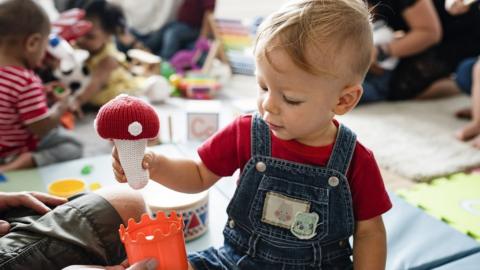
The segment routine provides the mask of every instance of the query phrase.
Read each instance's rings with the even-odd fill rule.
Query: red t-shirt
[[[0,157],[5,157],[22,152],[34,150],[36,148],[37,140],[36,136],[27,129],[27,125],[48,117],[48,108],[43,85],[41,79],[32,71],[24,68],[11,66],[0,67]]]
[[[208,11],[213,11],[215,7],[215,0],[185,0],[178,10],[177,20],[187,24],[195,28],[201,28],[202,26],[204,14]]]
[[[386,190],[378,167],[372,152],[357,141],[354,153],[347,174],[351,192],[355,218],[357,220],[367,220],[382,214],[390,209],[392,205]],[[237,118],[225,128],[207,140],[198,150],[198,154],[208,169],[219,176],[231,176],[238,168],[242,169],[251,157],[251,115],[245,115]],[[277,138],[271,133],[271,151],[272,157],[305,164],[320,166],[326,166],[333,148],[333,143],[326,146],[315,147],[304,145],[294,140],[285,141]]]

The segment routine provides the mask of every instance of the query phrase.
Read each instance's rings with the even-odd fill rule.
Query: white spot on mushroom
[[[135,121],[131,123],[130,123],[128,127],[128,132],[133,136],[137,136],[142,133],[143,128],[140,122]]]

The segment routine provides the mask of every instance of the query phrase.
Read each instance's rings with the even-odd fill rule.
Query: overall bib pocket
[[[282,246],[301,246],[308,245],[313,241],[318,241],[323,238],[328,234],[328,214],[329,190],[299,183],[276,177],[264,175],[259,185],[249,213],[249,218],[256,232],[268,239],[270,239]]]

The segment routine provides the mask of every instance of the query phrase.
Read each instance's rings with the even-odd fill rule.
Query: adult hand
[[[0,211],[6,210],[10,208],[19,207],[23,206],[32,209],[40,214],[44,214],[51,210],[47,205],[54,206],[60,205],[68,201],[67,199],[39,192],[0,192]],[[9,232],[10,224],[6,221],[0,219],[0,235],[3,235]]]
[[[65,268],[62,270],[92,270],[96,269],[111,270],[155,270],[157,267],[157,261],[154,259],[147,259],[142,261],[141,261],[129,266],[127,261],[126,260],[119,265],[114,266],[110,266],[102,267],[104,266],[84,265],[73,265]]]

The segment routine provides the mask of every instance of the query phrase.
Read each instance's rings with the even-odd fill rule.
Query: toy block
[[[189,103],[187,111],[187,139],[190,141],[204,141],[216,132],[219,128],[219,109],[215,109],[220,106],[217,101],[193,101]]]

